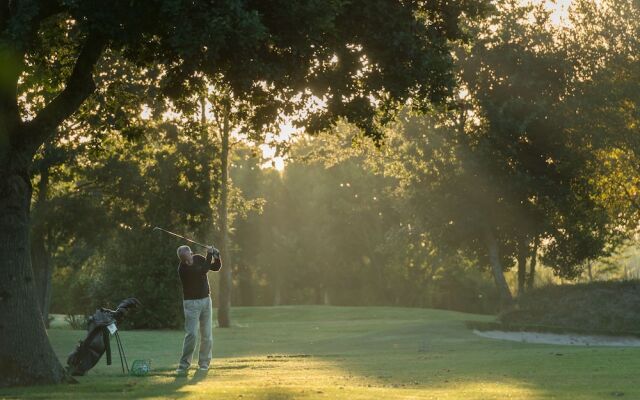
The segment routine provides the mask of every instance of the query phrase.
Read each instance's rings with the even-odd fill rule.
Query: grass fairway
[[[113,365],[107,368],[104,359],[85,377],[79,378],[80,384],[0,390],[0,398],[96,399],[304,399],[603,399],[622,396],[631,399],[640,399],[640,387],[637,383],[640,369],[640,349],[572,347],[524,344],[479,338],[464,327],[463,321],[469,319],[486,320],[491,318],[436,310],[371,307],[332,307],[298,306],[292,307],[237,308],[233,310],[234,329],[214,329],[214,359],[212,369],[207,377],[194,377],[193,370],[187,378],[173,377],[172,370],[176,367],[183,334],[178,331],[126,331],[121,333],[129,360],[144,358],[152,359],[153,374],[146,377],[122,377],[116,351]],[[49,334],[57,352],[63,360],[85,332],[53,328]]]

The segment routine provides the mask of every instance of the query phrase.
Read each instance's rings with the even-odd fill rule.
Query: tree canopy
[[[431,102],[444,100],[452,91],[450,41],[463,37],[459,21],[477,15],[485,8],[481,2],[469,1],[452,2],[324,1],[182,1],[178,0],[97,2],[93,1],[36,0],[0,2],[0,192],[4,194],[0,203],[0,286],[0,314],[6,320],[17,321],[3,331],[0,355],[3,361],[1,385],[58,382],[65,376],[48,343],[35,299],[31,263],[28,253],[31,185],[28,172],[37,150],[47,141],[55,138],[59,128],[93,96],[115,89],[132,68],[144,84],[140,87],[156,100],[150,107],[160,112],[170,99],[179,100],[201,91],[206,78],[223,78],[235,94],[260,107],[252,120],[257,127],[282,114],[295,114],[295,110],[311,110],[300,117],[310,132],[329,126],[338,117],[345,117],[376,137],[380,134],[376,124],[387,121],[402,104],[410,103],[417,109],[426,109]],[[116,121],[133,133],[140,103],[127,89],[119,92],[131,101],[103,102],[86,110],[97,117],[91,125]],[[313,99],[320,99],[320,106],[309,108]],[[78,143],[80,136],[72,136],[71,140]]]

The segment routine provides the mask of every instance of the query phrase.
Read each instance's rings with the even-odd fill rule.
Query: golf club
[[[187,238],[185,237],[170,231],[164,229],[159,227],[154,227],[153,230],[158,230],[169,234],[189,242],[200,246],[205,248],[209,248],[210,247],[206,245]]]

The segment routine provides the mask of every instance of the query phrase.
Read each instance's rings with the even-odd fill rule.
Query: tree
[[[226,328],[231,326],[230,311],[233,285],[232,272],[233,267],[230,237],[231,222],[229,212],[229,200],[232,183],[230,177],[230,162],[233,158],[233,150],[236,144],[232,137],[233,131],[242,136],[245,142],[255,144],[264,141],[265,132],[278,122],[278,117],[261,115],[261,104],[256,104],[249,100],[238,98],[234,93],[231,87],[225,84],[223,78],[216,80],[206,88],[207,94],[202,100],[210,102],[214,125],[219,135],[220,151],[220,174],[218,212],[218,227],[217,231],[220,242],[220,249],[225,258],[225,267],[219,272],[218,303],[217,318],[219,327]]]
[[[264,160],[255,153],[255,148],[245,144],[240,144],[234,152],[234,158],[230,161],[234,168],[228,172],[233,183],[235,195],[230,202],[234,207],[234,229],[232,233],[232,241],[234,245],[232,250],[237,284],[232,294],[232,304],[248,306],[262,304],[259,291],[258,267],[262,261],[259,254],[260,248],[264,246],[263,241],[268,240],[263,224],[265,223],[264,214],[265,196],[268,191],[266,187],[278,174],[276,170],[260,168]],[[274,254],[267,254],[266,258],[272,258]]]
[[[573,129],[578,139],[592,147],[594,158],[589,166],[595,189],[591,195],[595,198],[598,206],[608,210],[612,217],[618,221],[619,229],[632,230],[636,228],[640,204],[637,199],[640,188],[640,144],[637,133],[639,118],[637,111],[640,100],[640,66],[637,61],[637,55],[640,50],[640,8],[635,1],[606,1],[599,2],[577,1],[572,5],[570,22],[575,28],[565,33],[563,40],[576,67],[576,75],[580,78],[576,83],[576,94],[571,104],[574,111]]]
[[[100,81],[114,81],[87,101],[74,115],[73,120],[60,126],[56,135],[49,138],[36,155],[32,170],[32,181],[36,183],[32,208],[31,228],[32,232],[31,254],[37,292],[45,325],[48,321],[52,284],[51,280],[54,267],[61,262],[66,263],[73,258],[72,264],[77,266],[85,262],[85,253],[90,252],[89,247],[98,248],[97,244],[106,228],[96,231],[84,229],[82,220],[87,217],[97,222],[95,216],[83,215],[81,211],[97,213],[100,207],[86,192],[92,187],[85,182],[73,182],[86,177],[80,171],[89,164],[79,156],[88,150],[95,150],[97,143],[115,131],[130,139],[138,138],[145,133],[144,122],[139,116],[140,103],[143,99],[152,104],[157,82],[149,83],[149,76],[145,76],[126,60],[115,54],[104,55],[110,60],[108,69],[104,63],[97,66],[96,74],[100,76]],[[48,59],[46,63],[38,64],[32,75],[28,75],[23,84],[23,89],[28,103],[40,106],[48,102],[63,83],[53,79],[44,79],[41,75],[47,75],[47,71],[59,68],[68,69],[69,55],[65,48],[64,40],[54,35],[44,35],[42,48],[55,49],[57,57]],[[55,251],[71,245],[77,250]],[[83,137],[81,142],[73,141],[79,137]],[[95,109],[100,109],[99,115],[94,114]],[[79,201],[89,206],[80,206]]]
[[[549,23],[549,13],[540,6],[522,6],[514,1],[499,2],[499,14],[479,25],[481,37],[468,52],[461,52],[462,85],[469,91],[468,99],[462,101],[461,127],[475,138],[465,140],[468,156],[472,157],[495,188],[493,194],[498,214],[503,207],[503,221],[487,221],[488,231],[497,229],[503,231],[496,240],[509,244],[505,249],[516,259],[519,295],[525,291],[526,262],[532,252],[532,243],[552,228],[545,224],[545,216],[548,223],[556,209],[544,210],[544,207],[553,207],[572,190],[568,182],[580,172],[580,154],[576,152],[567,156],[566,130],[560,101],[567,91],[570,65],[566,61],[565,50],[557,45],[555,28]],[[496,236],[495,232],[486,232],[485,237]],[[472,121],[474,116],[481,119],[480,123]],[[505,280],[498,278],[502,286],[506,287]],[[501,268],[494,267],[496,275]]]
[[[448,39],[459,37],[458,22],[462,15],[476,15],[480,8],[476,2],[430,3],[390,3],[385,1],[323,2],[308,1],[294,6],[284,1],[246,3],[232,0],[212,3],[157,0],[150,3],[122,1],[99,3],[86,1],[68,2],[44,0],[27,2],[0,2],[0,147],[0,260],[0,316],[13,324],[2,326],[0,386],[61,382],[65,375],[48,342],[36,300],[29,251],[29,212],[31,188],[28,172],[37,149],[96,91],[93,70],[107,52],[119,52],[142,68],[162,64],[164,93],[177,97],[189,92],[199,80],[199,72],[210,75],[221,73],[237,94],[261,100],[259,104],[268,104],[270,99],[285,99],[284,105],[291,108],[303,107],[301,100],[313,95],[326,100],[326,106],[310,118],[312,130],[326,125],[339,116],[346,116],[373,134],[375,107],[369,96],[378,99],[380,108],[390,113],[410,96],[415,106],[424,109],[430,101],[443,99],[450,91],[451,81]],[[34,65],[41,65],[54,54],[39,46],[39,38],[45,33],[69,37],[67,49],[73,54],[70,72],[61,79],[65,82],[51,101],[33,109],[19,101],[22,95],[21,76],[30,74]],[[283,109],[271,107],[271,115],[278,115]]]
[[[253,304],[399,305],[446,308],[464,311],[488,312],[496,310],[497,296],[490,282],[490,275],[478,269],[477,265],[460,253],[449,255],[435,247],[424,230],[419,216],[410,211],[411,200],[399,187],[394,172],[406,170],[388,162],[399,154],[394,147],[384,147],[383,153],[353,125],[341,122],[332,131],[311,137],[300,135],[291,145],[284,171],[260,170],[247,168],[247,161],[234,164],[234,184],[252,197],[261,197],[264,202],[261,214],[236,224],[233,239],[236,250],[233,257],[241,263],[242,271],[238,270],[238,286],[243,293],[248,285],[245,276],[250,276]]]
[[[219,230],[221,241],[221,252],[226,255],[226,268],[223,268],[220,275],[218,301],[218,308],[217,317],[219,326],[224,328],[229,327],[231,323],[230,318],[231,294],[232,286],[232,264],[230,259],[229,244],[228,204],[229,196],[229,173],[230,139],[231,130],[230,125],[230,105],[228,100],[222,103],[223,110],[221,127],[220,131],[221,135],[221,172],[219,214]]]
[[[461,97],[457,108],[432,113],[429,117],[415,117],[409,113],[392,128],[397,132],[389,134],[389,147],[400,150],[395,157],[404,168],[401,177],[406,194],[435,246],[450,252],[462,251],[471,259],[490,267],[504,303],[508,305],[513,297],[502,272],[517,264],[519,294],[526,290],[526,260],[530,259],[531,269],[529,279],[533,280],[538,252],[544,262],[562,277],[573,278],[579,274],[587,260],[609,254],[628,236],[627,223],[616,215],[616,208],[596,199],[598,174],[592,171],[598,157],[588,139],[582,139],[580,131],[587,127],[575,125],[575,107],[579,77],[569,49],[560,39],[564,32],[550,25],[548,13],[542,7],[524,6],[512,1],[498,3],[498,13],[476,26],[478,39],[470,46],[462,46],[458,51]]]
[[[44,322],[47,328],[49,327],[49,314],[52,292],[52,276],[53,270],[51,249],[54,245],[55,227],[49,220],[53,215],[50,191],[53,171],[55,167],[70,157],[69,149],[57,147],[50,143],[46,143],[43,147],[40,155],[34,162],[33,172],[38,175],[38,183],[36,189],[37,195],[34,200],[32,207],[31,236],[31,245],[30,252],[39,307]]]

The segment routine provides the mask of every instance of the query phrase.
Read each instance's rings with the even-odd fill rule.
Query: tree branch
[[[23,126],[17,99],[19,78],[25,67],[24,62],[26,51],[31,46],[39,28],[44,20],[63,11],[65,7],[57,0],[42,0],[29,2],[14,0],[0,0],[0,63],[3,73],[0,82],[0,117],[5,123],[4,129],[12,140],[20,137],[20,133]]]
[[[43,143],[45,139],[55,131],[63,121],[72,115],[95,90],[95,83],[93,79],[93,68],[98,61],[106,45],[106,39],[96,34],[89,34],[79,54],[71,74],[67,80],[65,87],[34,119],[26,124],[26,130],[29,136],[27,140],[34,151]]]

